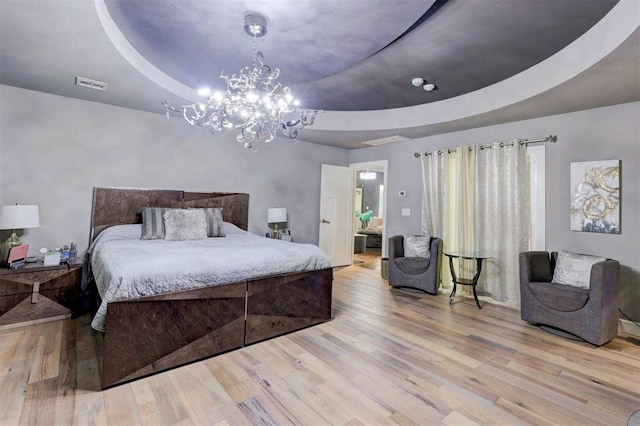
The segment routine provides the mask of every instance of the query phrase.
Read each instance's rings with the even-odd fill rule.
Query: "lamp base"
[[[9,252],[11,248],[22,245],[22,241],[18,237],[13,229],[11,236],[5,240],[0,244],[0,260],[4,266],[5,264],[6,266],[9,255]]]
[[[281,234],[279,230],[274,230],[273,232],[272,230],[271,237],[273,239],[279,239],[281,238]]]
[[[277,224],[275,224],[274,229],[271,234],[271,238],[274,239],[280,239],[280,232]]]

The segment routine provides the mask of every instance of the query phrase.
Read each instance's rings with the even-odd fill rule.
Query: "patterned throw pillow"
[[[142,230],[141,239],[143,240],[164,239],[165,235],[164,216],[165,211],[171,210],[169,208],[151,207],[144,207],[142,210]]]
[[[560,284],[564,284],[587,289],[590,287],[590,280],[591,268],[593,264],[606,260],[605,258],[589,255],[572,253],[565,251],[559,251],[552,282]]]
[[[205,212],[201,209],[171,209],[164,213],[165,233],[165,240],[178,241],[207,239],[207,224]]]
[[[430,235],[406,235],[403,240],[404,252],[404,257],[416,257],[421,258],[430,259]]]
[[[203,208],[206,216],[207,228],[207,233],[208,237],[226,237],[223,225],[222,208]]]

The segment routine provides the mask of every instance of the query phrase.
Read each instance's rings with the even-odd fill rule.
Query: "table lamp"
[[[11,236],[0,244],[0,262],[6,263],[11,248],[23,244],[16,234],[16,229],[34,228],[39,227],[39,207],[36,205],[11,205],[7,206],[0,206],[0,229],[12,229]]]
[[[279,224],[287,222],[287,215],[286,208],[268,208],[268,223],[274,225],[274,230],[272,234],[272,238],[280,239]]]

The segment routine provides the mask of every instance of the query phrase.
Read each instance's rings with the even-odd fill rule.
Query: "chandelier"
[[[298,135],[298,130],[313,124],[318,111],[313,110],[295,109],[299,104],[288,87],[284,87],[276,81],[280,72],[278,68],[272,68],[264,63],[264,55],[256,49],[256,40],[267,33],[266,20],[261,14],[250,13],[245,16],[244,31],[253,38],[253,66],[242,68],[239,73],[230,76],[222,74],[220,78],[226,81],[226,91],[213,93],[206,89],[202,89],[198,92],[203,98],[201,102],[176,108],[165,101],[161,103],[166,107],[168,119],[171,111],[182,113],[183,117],[189,124],[221,131],[225,128],[234,128],[240,130],[235,140],[244,144],[244,148],[251,148],[256,141],[270,142],[278,135],[295,139]]]
[[[366,171],[361,171],[359,174],[360,179],[363,180],[374,180],[378,177],[377,176],[376,172],[368,170],[370,169],[368,167]]]

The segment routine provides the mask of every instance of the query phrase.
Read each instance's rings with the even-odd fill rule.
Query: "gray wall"
[[[388,190],[387,223],[388,235],[416,233],[420,231],[421,195],[421,173],[419,161],[412,156],[413,152],[504,140],[520,137],[532,139],[554,134],[558,136],[557,144],[547,144],[546,155],[546,246],[549,251],[562,249],[613,258],[622,263],[621,309],[636,321],[640,321],[640,186],[640,102],[625,104],[480,128],[428,137],[399,144],[353,150],[349,151],[349,162],[353,163],[388,159]],[[570,197],[570,163],[578,161],[605,160],[620,159],[621,163],[621,235],[613,235],[577,232],[570,231]],[[411,216],[403,217],[400,213],[402,208],[411,208]],[[407,197],[398,197],[398,190],[407,190]]]
[[[92,191],[93,186],[182,189],[189,190],[245,192],[250,193],[249,230],[262,235],[268,230],[266,220],[268,207],[286,207],[293,238],[296,242],[318,243],[319,199],[321,164],[348,165],[348,151],[342,149],[286,140],[276,140],[267,145],[258,145],[258,152],[245,150],[232,133],[210,133],[203,129],[190,126],[181,119],[167,120],[163,114],[153,114],[0,85],[0,204],[39,204],[41,228],[24,230],[24,241],[30,245],[30,255],[36,254],[39,247],[57,247],[75,240],[81,253],[88,245]],[[2,230],[0,238],[4,239],[8,233]],[[163,110],[158,100],[158,111]]]
[[[268,207],[287,207],[290,225],[295,241],[318,243],[320,169],[321,163],[338,165],[388,159],[388,201],[386,222],[388,235],[420,232],[421,176],[419,161],[412,156],[413,152],[510,139],[517,137],[534,138],[557,134],[559,143],[547,145],[547,193],[546,238],[548,250],[564,249],[615,258],[623,265],[621,308],[636,321],[640,320],[640,142],[640,103],[632,103],[439,135],[398,144],[347,151],[337,148],[280,140],[259,148],[257,153],[246,151],[229,133],[213,134],[190,126],[178,119],[166,120],[164,116],[61,97],[0,85],[0,204],[39,204],[41,209],[41,228],[24,231],[24,240],[32,246],[31,255],[41,246],[54,247],[73,241],[78,242],[80,251],[85,251],[88,240],[92,186],[109,186],[250,192],[249,231],[261,234],[267,231],[266,214]],[[622,159],[621,235],[609,235],[569,231],[569,168],[571,161]],[[401,208],[411,208],[411,216],[401,216]],[[399,189],[408,192],[406,197],[397,196]]]

